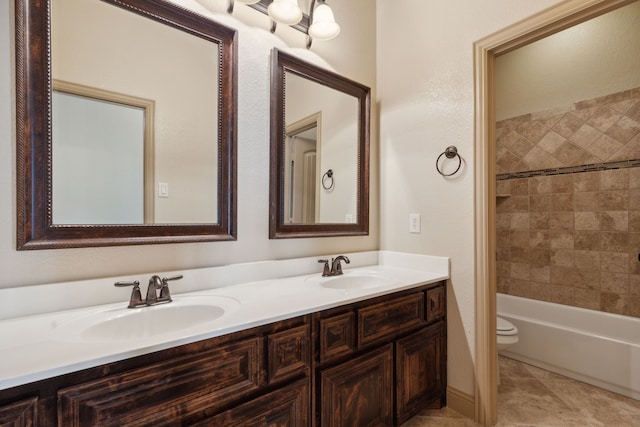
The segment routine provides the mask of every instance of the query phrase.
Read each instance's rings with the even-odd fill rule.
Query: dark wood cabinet
[[[434,288],[429,289],[426,291],[427,307],[427,321],[430,322],[439,319],[444,318],[446,311],[446,288],[443,286],[439,286]]]
[[[446,402],[446,285],[442,282],[313,314],[312,328],[317,350],[314,358],[316,390],[314,426],[359,427],[400,425],[429,405],[443,406]]]
[[[6,390],[0,391],[0,425],[44,427],[121,426],[183,426],[196,425],[263,426],[308,426],[311,414],[309,409],[311,360],[310,349],[310,315],[298,317],[115,362]],[[26,399],[30,394],[39,398]]]
[[[58,425],[67,427],[94,426],[139,426],[164,425],[207,409],[228,404],[260,388],[260,371],[262,356],[262,346],[259,337],[231,343],[203,352],[190,354],[140,368],[71,386],[58,391]]]
[[[38,398],[36,397],[29,398],[20,400],[0,406],[0,426],[21,427],[29,427],[38,425],[37,408]]]
[[[387,426],[392,425],[393,415],[393,346],[389,344],[378,349],[352,359],[335,367],[320,371],[321,417],[321,426],[325,427],[350,426]]]
[[[397,423],[402,424],[431,402],[439,400],[440,407],[445,404],[446,388],[446,360],[444,356],[446,352],[445,341],[445,324],[440,322],[418,331],[396,342],[396,401]]]
[[[0,391],[0,425],[44,427],[119,426],[194,426],[351,427],[390,426],[404,422],[427,405],[445,403],[446,377],[446,298],[444,282],[420,286],[407,290],[160,351]]]
[[[310,394],[309,379],[304,379],[282,388],[226,411],[214,417],[191,425],[201,427],[266,427],[307,427],[309,423],[309,410]]]
[[[309,347],[310,341],[309,326],[305,324],[301,326],[273,334],[271,334],[267,337],[268,357],[268,380],[270,384],[300,375],[308,376],[310,371],[310,354]]]
[[[352,311],[325,319],[319,319],[318,323],[319,347],[319,362],[324,363],[350,354],[354,352],[356,348],[355,341],[355,315]]]
[[[411,293],[411,294],[383,301],[363,307],[358,309],[358,347],[362,348],[374,343],[378,343],[383,341],[394,335],[420,326],[425,323],[424,306],[424,296],[422,292]]]

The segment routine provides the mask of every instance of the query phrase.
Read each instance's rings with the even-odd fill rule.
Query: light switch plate
[[[409,232],[412,233],[420,233],[421,231],[421,215],[417,213],[412,213],[414,214],[409,214]]]
[[[169,196],[169,185],[168,183],[160,182],[159,185],[158,193],[158,197],[164,198],[168,198]]]

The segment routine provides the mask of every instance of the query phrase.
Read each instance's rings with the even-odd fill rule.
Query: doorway
[[[636,0],[568,0],[474,43],[475,85],[475,142],[476,146],[475,165],[475,219],[476,231],[475,240],[476,286],[475,325],[475,362],[476,376],[475,420],[484,425],[493,425],[497,419],[497,354],[495,338],[496,322],[496,227],[495,138],[495,108],[494,63],[495,57],[630,3]]]

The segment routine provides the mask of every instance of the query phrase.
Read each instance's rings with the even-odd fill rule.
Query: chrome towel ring
[[[439,155],[436,161],[436,169],[442,176],[446,177],[451,176],[458,172],[460,169],[462,162],[461,156],[459,155],[456,146],[450,146],[445,149],[445,151]],[[448,159],[452,159],[457,156],[459,162],[457,167],[452,173],[446,174],[441,171],[439,166],[439,162],[443,155]]]
[[[322,187],[326,190],[332,190],[335,184],[332,169],[329,169],[323,174],[322,178],[321,183],[322,181]],[[327,182],[329,182],[329,185],[327,185]]]

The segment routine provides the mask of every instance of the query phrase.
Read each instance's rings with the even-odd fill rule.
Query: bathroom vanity
[[[444,281],[427,286],[313,314],[313,341],[315,346],[313,365],[314,394],[312,403],[316,426],[346,426],[399,425],[428,405],[434,403],[439,407],[444,406],[446,393],[446,306]]]
[[[155,425],[260,426],[318,426],[399,425],[428,405],[444,406],[446,389],[446,300],[445,281],[438,279],[409,284],[402,282],[391,291],[380,285],[374,286],[374,292],[328,289],[321,291],[340,303],[325,304],[320,309],[252,327],[227,328],[215,336],[51,377],[0,390],[0,424],[44,426],[130,426]],[[256,289],[256,285],[228,287],[240,295]],[[375,275],[357,277],[358,287],[366,287],[366,280],[376,281]],[[297,286],[300,282],[288,277],[275,286]],[[315,286],[316,275],[306,280],[307,286]],[[230,315],[242,315],[242,307]],[[46,352],[34,357],[47,358]],[[299,295],[310,293],[303,289]]]

